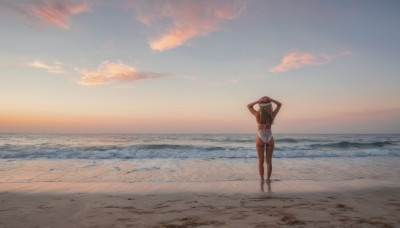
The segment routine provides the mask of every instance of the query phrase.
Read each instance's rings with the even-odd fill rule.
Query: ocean
[[[122,182],[126,183],[145,182],[207,182],[230,181],[253,181],[259,179],[257,156],[255,145],[256,134],[0,134],[0,183],[63,182]],[[365,179],[390,180],[399,183],[400,177],[400,135],[392,134],[274,134],[275,148],[273,155],[273,181],[290,180],[332,181]]]

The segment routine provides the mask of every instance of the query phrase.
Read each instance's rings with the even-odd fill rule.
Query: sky
[[[273,127],[274,133],[400,133],[400,67],[400,2],[359,0],[318,1],[210,0],[120,0],[116,1],[102,0],[2,0],[0,6],[0,133],[255,133],[257,129],[255,119],[246,108],[247,104],[267,95],[283,104]]]

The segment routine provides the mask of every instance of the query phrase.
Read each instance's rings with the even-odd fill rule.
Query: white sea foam
[[[0,134],[0,183],[23,182],[141,182],[175,182],[252,181],[258,179],[257,156],[255,145],[255,135],[34,135]],[[399,182],[400,142],[400,135],[283,135],[275,134],[275,142],[273,178],[281,180],[324,180],[391,179]]]
[[[112,159],[116,158],[123,159],[144,159],[173,158],[178,159],[199,158],[216,159],[227,158],[236,159],[257,158],[255,151],[255,135],[249,135],[13,135],[1,134],[0,139],[0,158],[5,159],[15,158],[38,159]],[[275,151],[273,156],[277,158],[329,157],[356,157],[379,156],[400,156],[400,135],[275,135]]]

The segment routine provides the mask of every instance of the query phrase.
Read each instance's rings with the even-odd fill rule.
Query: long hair
[[[269,106],[260,107],[260,111],[259,109],[260,115],[260,123],[263,124],[271,124],[271,126],[274,122],[273,112],[272,105],[267,105]]]

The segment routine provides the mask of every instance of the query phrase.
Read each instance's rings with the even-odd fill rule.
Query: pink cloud
[[[284,72],[289,70],[301,68],[305,66],[316,65],[322,65],[327,63],[331,61],[332,57],[327,55],[323,53],[317,54],[305,53],[301,53],[294,51],[292,52],[291,52],[287,55],[283,57],[280,64],[269,68],[269,71],[275,73]]]
[[[207,0],[198,1],[194,0],[179,1],[175,0],[155,1],[148,0],[146,1],[131,1],[129,7],[133,7],[136,11],[139,20],[144,24],[151,26],[156,26],[153,24],[165,22],[165,19],[172,21],[172,26],[154,38],[150,39],[149,44],[152,49],[158,51],[162,51],[174,48],[183,44],[189,39],[198,36],[203,36],[219,29],[222,22],[234,19],[239,15],[245,6],[245,2],[241,0],[232,1],[224,0],[219,1]]]
[[[90,5],[87,3],[80,3],[76,1],[70,0],[42,0],[40,1],[33,1],[33,5],[16,6],[12,7],[19,13],[19,15],[26,19],[31,23],[41,28],[43,28],[47,22],[67,29],[69,28],[69,22],[73,15],[84,12],[90,11]]]
[[[96,70],[91,70],[75,68],[78,72],[84,75],[79,81],[79,84],[86,85],[96,85],[113,82],[129,81],[133,81],[145,79],[153,79],[162,77],[166,77],[168,75],[141,72],[137,71],[134,67],[124,64],[120,61],[116,63],[107,61],[105,61],[100,65],[98,66]]]
[[[28,64],[31,67],[43,69],[47,70],[50,73],[57,73],[62,74],[60,73],[65,73],[61,68],[61,63],[55,60],[53,65],[48,65],[40,61],[36,60],[35,61]]]
[[[343,52],[339,55],[350,55],[351,53],[351,51],[347,51],[349,50]]]
[[[280,64],[275,66],[270,67],[269,70],[271,72],[278,73],[300,68],[307,66],[315,66],[322,65],[326,64],[330,62],[335,58],[339,56],[352,54],[351,53],[350,51],[345,51],[343,52],[339,55],[328,55],[324,53],[314,53],[316,54],[308,53],[303,53],[295,51],[293,51],[283,57]]]

